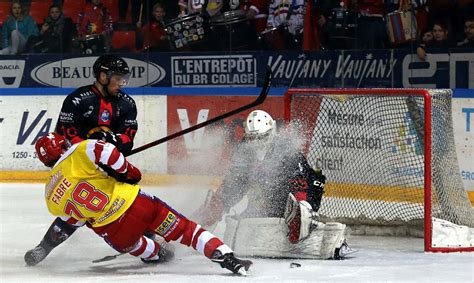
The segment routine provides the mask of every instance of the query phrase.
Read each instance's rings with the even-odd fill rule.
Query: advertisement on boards
[[[335,87],[356,88],[360,87],[421,88],[474,88],[474,50],[462,49],[438,50],[428,54],[426,61],[421,61],[413,51],[402,49],[391,50],[352,50],[316,52],[236,52],[231,54],[223,53],[136,53],[118,54],[126,60],[131,69],[130,87],[141,87],[145,86],[162,87],[261,87],[268,66],[273,70],[273,87]],[[4,56],[0,60],[0,88],[53,87],[79,87],[93,80],[92,66],[97,56],[89,56],[29,54],[30,55]]]
[[[282,97],[269,97],[262,105],[235,115],[175,139],[168,142],[168,174],[197,174],[220,175],[225,172],[227,161],[233,147],[243,136],[243,123],[250,112],[255,109],[265,110],[276,119],[283,118]],[[190,127],[240,107],[253,101],[256,97],[246,96],[169,96],[168,101],[168,135]]]
[[[17,96],[0,96],[0,157],[2,161],[0,165],[0,170],[8,171],[12,170],[25,171],[44,171],[48,169],[38,160],[35,152],[34,145],[38,138],[47,134],[55,129],[61,106],[65,95],[34,95],[28,96],[21,95]],[[166,96],[134,96],[138,111],[138,119],[139,129],[135,138],[135,147],[139,146],[166,135],[167,131],[166,127],[167,121]],[[130,160],[146,172],[166,172],[167,163],[166,144],[163,144],[147,151],[146,153],[140,153],[130,157]]]

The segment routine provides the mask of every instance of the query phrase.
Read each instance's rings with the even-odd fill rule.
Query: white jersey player
[[[224,238],[242,255],[253,256],[303,258],[338,259],[351,252],[346,243],[346,225],[339,223],[323,223],[318,221],[318,214],[326,178],[319,169],[314,171],[300,151],[297,142],[282,130],[277,136],[275,122],[269,114],[260,110],[250,112],[245,122],[245,137],[233,152],[229,171],[220,187],[197,212],[196,217],[201,223],[210,227],[222,219],[223,215],[247,195],[248,206],[239,216],[226,216],[226,229]]]

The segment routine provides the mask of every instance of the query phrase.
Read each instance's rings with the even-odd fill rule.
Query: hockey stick
[[[121,253],[119,254],[106,256],[102,258],[91,261],[94,263],[97,263],[113,260],[119,256],[126,254],[127,253]]]
[[[170,140],[183,135],[201,128],[244,111],[263,103],[267,96],[271,86],[272,76],[271,68],[268,66],[263,87],[259,95],[256,100],[248,104],[241,107],[225,113],[221,115],[195,125],[183,130],[167,136],[134,149],[127,155],[129,156],[138,153],[147,149],[154,146],[164,143]]]

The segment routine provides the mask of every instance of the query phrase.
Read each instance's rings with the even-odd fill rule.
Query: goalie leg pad
[[[225,242],[231,244],[236,254],[243,256],[254,256],[278,258],[295,258],[320,259],[320,248],[323,236],[324,229],[312,232],[306,239],[295,244],[290,243],[288,239],[288,228],[283,218],[251,218],[237,219],[233,217],[227,217],[226,220]],[[325,227],[322,222],[320,227]]]
[[[286,209],[284,214],[285,220],[288,226],[288,238],[291,243],[295,244],[303,240],[308,237],[311,231],[313,220],[316,214],[312,209],[311,205],[305,201],[297,201],[293,194],[289,193],[287,201]]]
[[[323,241],[321,247],[321,257],[327,259],[332,259],[340,255],[336,255],[336,249],[340,249],[345,243],[348,230],[347,226],[345,224],[334,222],[328,222],[324,227],[324,234]]]
[[[255,256],[281,258],[332,259],[336,257],[336,248],[338,251],[338,256],[343,256],[356,251],[349,249],[345,241],[347,232],[346,225],[339,223],[328,223],[316,222],[317,226],[311,232],[307,238],[295,244],[290,243],[288,237],[288,228],[283,218],[250,218],[238,219],[229,215],[226,219],[225,243],[230,244],[235,253],[241,256]],[[342,248],[345,244],[344,252]]]

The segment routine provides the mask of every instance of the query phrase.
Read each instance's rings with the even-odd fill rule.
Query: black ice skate
[[[47,257],[47,255],[51,252],[52,248],[50,247],[42,241],[41,243],[34,248],[26,252],[24,258],[25,261],[28,266],[32,266],[36,265]]]
[[[220,264],[222,268],[225,268],[231,271],[235,274],[240,274],[238,275],[246,276],[249,269],[252,264],[252,261],[248,260],[242,260],[235,257],[233,253],[228,253],[223,255],[220,251],[216,250],[213,255],[211,261],[215,262]]]

